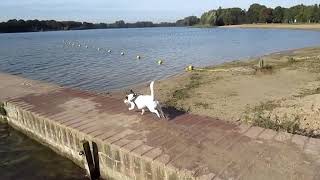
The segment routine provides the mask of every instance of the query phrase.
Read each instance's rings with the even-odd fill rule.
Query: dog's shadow
[[[162,109],[165,115],[167,120],[169,121],[175,119],[177,117],[187,113],[186,111],[181,110],[174,108],[176,107],[168,106],[164,106],[166,107],[162,107]]]
[[[164,118],[169,121],[170,121],[178,117],[179,116],[186,114],[188,112],[181,110],[177,109],[174,107],[170,106],[166,106],[161,108],[163,109],[162,110],[165,116]],[[141,111],[139,110],[135,110],[136,113],[141,113]],[[146,112],[150,112],[147,108],[146,111]]]

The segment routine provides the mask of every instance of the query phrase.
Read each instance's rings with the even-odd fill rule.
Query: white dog
[[[154,86],[154,82],[153,80],[150,84],[150,87],[151,95],[139,95],[130,90],[130,94],[126,95],[126,97],[124,101],[125,104],[130,105],[129,110],[133,110],[135,107],[136,106],[137,108],[142,110],[141,114],[143,115],[145,111],[145,108],[148,108],[150,112],[155,113],[159,118],[164,117],[165,117],[159,102],[154,99],[154,91],[153,84]]]

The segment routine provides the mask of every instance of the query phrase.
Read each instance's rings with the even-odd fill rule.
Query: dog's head
[[[126,94],[124,101],[124,103],[128,105],[128,103],[129,105],[132,100],[133,100],[135,95],[136,95],[133,90],[130,90],[130,92]]]

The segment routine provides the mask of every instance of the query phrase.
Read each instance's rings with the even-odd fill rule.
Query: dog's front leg
[[[134,103],[130,103],[130,105],[129,110],[133,110],[135,106],[135,104]]]
[[[145,109],[142,109],[141,115],[143,115],[145,113]]]

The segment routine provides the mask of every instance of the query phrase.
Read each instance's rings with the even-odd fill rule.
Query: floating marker
[[[140,59],[141,59],[141,57],[139,55],[135,58]]]
[[[110,49],[106,52],[111,53],[111,50]]]
[[[78,46],[79,47],[81,47],[80,43]]]
[[[162,60],[158,60],[157,62],[159,65],[163,64],[163,61]]]
[[[122,57],[124,54],[124,52],[121,52]]]
[[[100,48],[97,48],[98,51],[100,51]]]
[[[87,44],[85,47],[86,48],[88,48]]]
[[[186,71],[190,71],[194,70],[194,66],[190,65],[187,67],[186,66]]]

